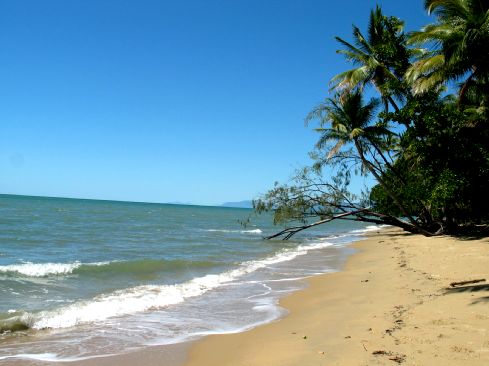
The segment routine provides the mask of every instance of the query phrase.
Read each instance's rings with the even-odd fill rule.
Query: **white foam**
[[[261,234],[263,230],[259,229],[243,230],[235,230],[217,229],[208,229],[204,231],[211,232],[232,233],[242,233],[257,234]]]
[[[24,359],[28,359],[42,361],[47,361],[56,362],[57,360],[57,355],[53,353],[41,353],[39,354],[20,354],[4,356],[0,356],[0,360],[13,359],[17,358]]]
[[[18,273],[28,277],[45,277],[51,275],[60,275],[71,274],[76,269],[83,265],[101,266],[111,263],[109,262],[101,262],[89,263],[85,264],[78,261],[70,263],[37,263],[27,262],[20,264],[14,264],[10,265],[0,266],[0,273]]]
[[[362,234],[373,231],[381,229],[387,227],[391,226],[389,225],[369,225],[362,229],[349,231],[351,232],[350,233],[358,234]]]
[[[77,302],[53,311],[46,311],[35,314],[24,314],[21,319],[25,323],[35,329],[71,327],[80,324],[101,321],[112,317],[132,314],[162,308],[184,302],[186,299],[202,295],[209,291],[230,283],[245,275],[274,264],[292,260],[298,256],[305,255],[309,251],[324,248],[333,244],[322,241],[300,246],[293,249],[285,249],[274,255],[262,260],[244,262],[238,268],[218,274],[210,274],[202,277],[198,277],[184,283],[172,285],[144,285],[116,291],[109,294],[104,294],[89,300]]]
[[[262,230],[260,229],[254,229],[250,230],[241,230],[241,233],[246,233],[261,234],[262,232]]]
[[[6,273],[9,272],[14,272],[30,277],[43,277],[48,275],[59,274],[68,274],[73,272],[73,270],[81,266],[81,262],[76,262],[70,263],[35,263],[29,262],[21,264],[17,264],[2,266],[0,266],[0,272]]]
[[[10,355],[4,356],[0,356],[0,361],[4,360],[13,359],[25,359],[38,361],[51,362],[66,362],[81,361],[89,359],[93,359],[105,357],[109,356],[113,356],[115,354],[110,354],[98,355],[87,357],[60,357],[54,353],[21,353],[19,354]]]

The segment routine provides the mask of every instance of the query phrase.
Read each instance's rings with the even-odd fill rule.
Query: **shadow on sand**
[[[452,288],[448,288],[445,290],[445,294],[461,293],[466,292],[474,292],[489,291],[489,284],[484,284],[480,285],[477,285],[467,286]],[[470,304],[471,305],[485,303],[489,302],[489,296],[484,296],[473,300]]]

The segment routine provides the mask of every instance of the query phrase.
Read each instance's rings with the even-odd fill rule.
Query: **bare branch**
[[[268,240],[274,238],[285,235],[282,240],[287,240],[294,235],[299,232],[310,228],[316,226],[338,219],[348,216],[357,214],[361,212],[367,211],[367,209],[360,210],[347,212],[337,215],[330,217],[327,219],[317,221],[311,224],[287,228],[273,235],[263,238]]]

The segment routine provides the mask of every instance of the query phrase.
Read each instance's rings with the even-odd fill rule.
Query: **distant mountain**
[[[243,208],[252,208],[252,201],[250,200],[242,200],[244,201],[234,202],[226,202],[222,204],[221,203],[221,207]]]

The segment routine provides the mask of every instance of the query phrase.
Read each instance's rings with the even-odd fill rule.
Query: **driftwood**
[[[468,284],[473,284],[477,283],[484,282],[487,280],[485,279],[478,279],[474,280],[470,280],[458,282],[454,282],[450,283],[450,286],[453,287],[460,286]]]

